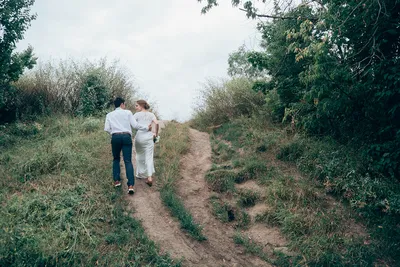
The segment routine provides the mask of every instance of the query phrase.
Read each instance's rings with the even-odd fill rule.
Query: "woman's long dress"
[[[135,137],[136,161],[136,178],[146,178],[153,175],[155,171],[153,157],[154,149],[153,132],[144,130],[138,130]],[[156,121],[156,117],[153,113],[145,111],[141,111],[134,114],[134,119],[141,125],[149,125]]]

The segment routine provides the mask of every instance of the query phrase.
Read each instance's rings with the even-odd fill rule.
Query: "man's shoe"
[[[134,195],[132,194],[136,193],[134,191],[134,187],[133,186],[129,186],[128,189],[128,194]]]
[[[121,182],[119,181],[115,181],[114,184],[115,187],[120,187],[121,186]]]

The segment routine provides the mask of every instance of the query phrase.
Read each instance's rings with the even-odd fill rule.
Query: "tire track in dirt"
[[[195,221],[203,226],[203,233],[209,239],[200,243],[213,261],[207,261],[205,266],[270,266],[269,264],[254,256],[245,254],[242,248],[233,243],[234,230],[230,227],[220,222],[211,214],[209,202],[209,198],[211,193],[207,186],[204,178],[206,173],[210,168],[212,164],[211,159],[211,146],[208,134],[190,128],[190,133],[191,146],[188,154],[184,156],[181,162],[181,179],[178,183],[178,192],[185,204],[185,207],[190,211],[193,216]]]
[[[190,129],[191,147],[189,152],[181,161],[181,179],[178,183],[178,192],[185,204],[192,214],[196,222],[204,227],[203,232],[208,240],[200,242],[192,239],[189,235],[181,230],[179,222],[170,216],[169,212],[161,202],[160,193],[154,186],[150,188],[140,179],[135,179],[135,192],[133,196],[127,195],[128,208],[134,211],[133,216],[140,220],[149,238],[159,244],[162,252],[166,252],[176,259],[183,259],[183,266],[270,266],[259,258],[245,254],[242,248],[234,244],[232,238],[233,230],[216,220],[208,209],[208,200],[210,192],[205,183],[204,176],[211,165],[211,148],[208,134]],[[132,159],[135,166],[135,150],[133,149]],[[164,128],[164,122],[160,122],[160,128]],[[124,193],[127,189],[124,184]]]
[[[160,193],[155,187],[157,185],[155,177],[155,186],[151,187],[148,187],[144,179],[137,179],[135,176],[135,193],[133,196],[129,195],[126,196],[129,210],[134,212],[133,215],[135,218],[140,220],[149,238],[157,243],[163,253],[168,253],[176,259],[187,258],[199,259],[191,244],[191,240],[181,231],[179,223],[171,217],[168,211],[161,202]],[[133,144],[132,159],[135,170],[136,168],[136,152]],[[165,126],[168,123],[164,121],[160,121],[160,133]],[[125,174],[125,169],[121,167],[121,173]],[[124,183],[124,192],[127,192],[127,187]]]

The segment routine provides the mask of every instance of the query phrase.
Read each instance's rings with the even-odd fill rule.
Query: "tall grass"
[[[200,129],[205,129],[211,126],[216,126],[235,118],[242,116],[250,116],[255,113],[259,112],[260,107],[265,103],[264,96],[251,90],[253,84],[250,80],[238,78],[233,80],[224,82],[210,81],[207,82],[200,93],[195,108],[195,115],[192,122],[194,126]]]
[[[78,111],[81,100],[81,91],[84,86],[88,76],[95,73],[107,91],[108,100],[108,104],[111,104],[114,97],[119,96],[125,97],[128,102],[133,102],[133,97],[137,92],[137,87],[131,77],[130,73],[116,61],[110,62],[105,59],[94,61],[82,61],[71,59],[66,60],[52,61],[39,63],[34,69],[25,73],[14,85],[18,91],[16,105],[18,118],[33,118],[37,115],[55,113],[70,114],[74,114]]]
[[[113,189],[111,174],[111,155],[108,136],[102,131],[103,119],[95,118],[72,118],[61,116],[50,118],[44,118],[34,123],[9,124],[1,129],[1,135],[13,141],[11,145],[8,141],[2,144],[0,158],[0,199],[1,203],[0,216],[0,266],[142,266],[146,265],[163,266],[179,266],[180,264],[167,255],[161,253],[156,245],[146,236],[140,223],[131,217],[125,208],[126,203],[121,192]]]
[[[170,122],[165,129],[161,132],[161,142],[156,146],[157,156],[156,163],[158,171],[158,178],[160,186],[160,193],[162,201],[169,209],[172,215],[177,218],[180,222],[182,229],[184,229],[195,239],[201,241],[207,239],[202,233],[202,228],[199,224],[195,223],[193,217],[186,209],[181,199],[177,195],[175,189],[177,180],[180,178],[180,161],[182,156],[187,153],[190,145],[189,134],[189,129],[187,125]]]

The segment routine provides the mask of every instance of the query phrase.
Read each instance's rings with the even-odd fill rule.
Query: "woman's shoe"
[[[152,181],[146,180],[145,184],[146,183],[150,188],[152,185]]]

